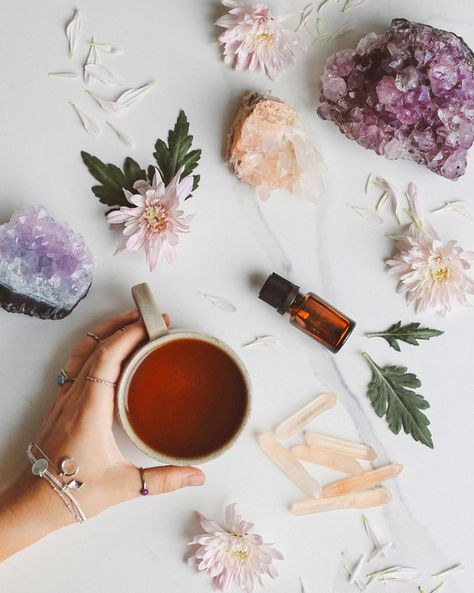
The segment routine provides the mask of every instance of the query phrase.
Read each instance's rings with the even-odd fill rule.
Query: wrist
[[[32,475],[31,469],[27,468],[15,482],[4,492],[0,494],[0,531],[2,535],[0,542],[0,561],[12,554],[28,546],[50,533],[75,521],[61,499],[44,479]]]

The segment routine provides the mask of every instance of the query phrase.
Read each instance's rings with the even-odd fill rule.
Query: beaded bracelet
[[[59,473],[52,462],[44,453],[36,443],[30,443],[27,450],[27,456],[32,465],[32,473],[36,476],[45,479],[64,503],[76,521],[82,523],[87,519],[77,500],[71,492],[71,484],[74,483],[73,489],[77,489],[78,481],[72,480],[70,484],[64,483],[54,476],[49,470],[50,465]],[[43,457],[38,457],[32,452],[35,448]]]

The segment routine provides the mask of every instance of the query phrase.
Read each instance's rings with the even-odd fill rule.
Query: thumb
[[[205,474],[198,468],[188,466],[184,467],[176,466],[161,466],[159,467],[148,468],[144,470],[144,475],[149,493],[153,495],[171,492],[184,487],[193,486],[200,486],[204,484],[205,480]]]

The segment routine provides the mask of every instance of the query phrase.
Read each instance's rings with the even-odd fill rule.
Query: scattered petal
[[[420,229],[423,227],[423,214],[421,202],[418,192],[418,188],[414,183],[410,182],[407,189],[406,196],[408,203],[409,207],[407,212],[412,219],[416,226]]]
[[[300,28],[302,26],[306,23],[308,19],[314,11],[315,7],[314,3],[308,3],[302,10],[300,14],[300,20],[296,28],[295,27],[295,32],[297,32]]]
[[[94,43],[93,45],[94,39],[93,36],[90,43],[90,48],[86,62],[84,66],[84,81],[86,84],[90,84],[94,79],[89,72],[85,68],[87,65],[98,65],[98,56]]]
[[[301,589],[301,593],[307,593],[307,591],[304,583],[301,577],[298,577],[298,579],[300,583]]]
[[[382,541],[378,534],[366,515],[363,515],[363,520],[365,529],[369,538],[373,545],[373,549],[368,559],[369,563],[379,556],[385,556],[385,553],[393,544],[392,540]]]
[[[121,130],[117,128],[109,121],[105,122],[114,132],[119,140],[128,146],[133,147],[134,145],[133,139],[132,141],[130,137],[129,137]]]
[[[472,211],[472,205],[465,201],[452,201],[450,202],[446,202],[445,205],[432,211],[432,213],[437,213],[449,211],[454,211],[474,221],[474,214]]]
[[[390,549],[393,545],[393,541],[392,540],[388,540],[384,542],[378,547],[374,548],[372,552],[369,557],[368,561],[369,563],[371,562],[380,556],[386,556],[386,551]]]
[[[360,580],[356,578],[354,582],[354,584],[356,584],[360,591],[363,591],[365,589]],[[351,579],[352,573],[346,565],[343,565],[343,567],[347,573]]]
[[[78,77],[77,73],[73,72],[65,71],[63,72],[48,72],[48,76],[56,77],[71,78],[76,78]]]
[[[322,8],[328,4],[331,0],[323,0],[319,5],[317,9],[317,13],[319,13],[322,9]]]
[[[99,104],[102,109],[108,113],[115,115],[123,115],[127,110],[125,107],[119,104],[115,101],[103,99],[97,95],[86,89],[86,93],[90,96]]]
[[[355,29],[355,25],[353,21],[348,21],[345,23],[333,33],[329,35],[329,36],[328,40],[331,41],[335,40],[352,31]]]
[[[465,568],[465,567],[462,563],[458,563],[448,568],[442,570],[438,572],[431,575],[433,577],[439,577],[454,571],[461,570]]]
[[[381,541],[370,522],[368,517],[365,514],[362,516],[364,525],[366,532],[374,547],[380,547],[381,543]]]
[[[365,0],[346,0],[341,10],[341,12],[345,13],[352,9],[356,8],[364,4]]]
[[[379,201],[379,204],[386,193],[387,199],[390,198],[394,214],[397,220],[398,224],[400,224],[399,207],[399,202],[398,195],[395,189],[392,184],[383,178],[377,177],[373,183],[382,189],[384,193],[382,195]]]
[[[143,98],[146,93],[156,84],[156,80],[154,80],[140,87],[124,91],[118,98],[116,102],[122,106],[128,108]]]
[[[363,553],[353,570],[349,580],[350,583],[353,584],[356,582],[361,571],[362,567],[365,562],[365,556]]]
[[[107,69],[101,65],[97,64],[90,63],[85,65],[84,68],[85,72],[90,78],[94,78],[103,84],[107,86],[115,86],[120,85],[120,83],[116,76]]]
[[[384,224],[384,219],[379,215],[372,210],[362,207],[349,203],[345,204],[353,209],[360,216],[365,219],[372,223],[379,224]]]
[[[395,566],[371,573],[367,577],[374,579],[380,582],[394,581],[403,582],[407,582],[419,579],[423,575],[418,569],[411,567],[398,566]]]
[[[389,194],[385,191],[386,192],[383,192],[379,199],[375,208],[377,212],[379,212],[383,210],[387,204],[390,198]]]
[[[88,134],[98,136],[101,134],[101,130],[97,123],[89,116],[79,109],[75,102],[70,101],[71,105],[79,117],[84,128]]]
[[[108,53],[118,55],[122,53],[123,53],[121,49],[110,44],[106,43],[102,43],[96,42],[93,38],[90,43],[91,47],[97,48],[99,50]]]
[[[199,294],[207,299],[218,308],[224,311],[229,312],[234,312],[238,310],[232,303],[225,299],[221,297],[208,294],[201,292]]]
[[[267,347],[275,351],[280,352],[282,351],[281,345],[279,341],[275,336],[267,335],[268,336],[263,336],[255,338],[255,340],[245,344],[241,347],[246,348],[260,346]]]
[[[77,44],[79,40],[81,29],[81,24],[80,11],[76,9],[73,16],[71,20],[68,24],[66,28],[66,36],[68,41],[69,47],[69,57],[72,58]]]
[[[115,100],[107,100],[100,97],[87,90],[85,91],[107,112],[118,116],[120,115],[124,115],[132,105],[142,99],[143,97],[155,83],[155,80],[143,86],[135,89],[130,89],[125,91]]]
[[[365,194],[368,195],[369,191],[370,184],[372,183],[373,177],[373,173],[369,173],[369,174],[366,181],[365,188]]]

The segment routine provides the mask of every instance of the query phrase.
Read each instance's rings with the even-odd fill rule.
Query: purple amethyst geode
[[[333,121],[348,138],[391,159],[410,159],[425,165],[431,170],[454,181],[464,174],[467,162],[467,153],[474,140],[474,54],[461,38],[452,33],[402,19],[394,19],[388,31],[383,34],[370,33],[360,40],[355,50],[340,51],[327,60],[322,77],[321,104],[317,110],[321,118]]]
[[[93,258],[91,252],[79,236],[67,227],[56,222],[42,206],[36,206],[14,213],[10,221],[0,227],[0,306],[10,312],[22,313],[44,319],[60,319],[70,314],[79,301],[86,296],[92,281]]]

